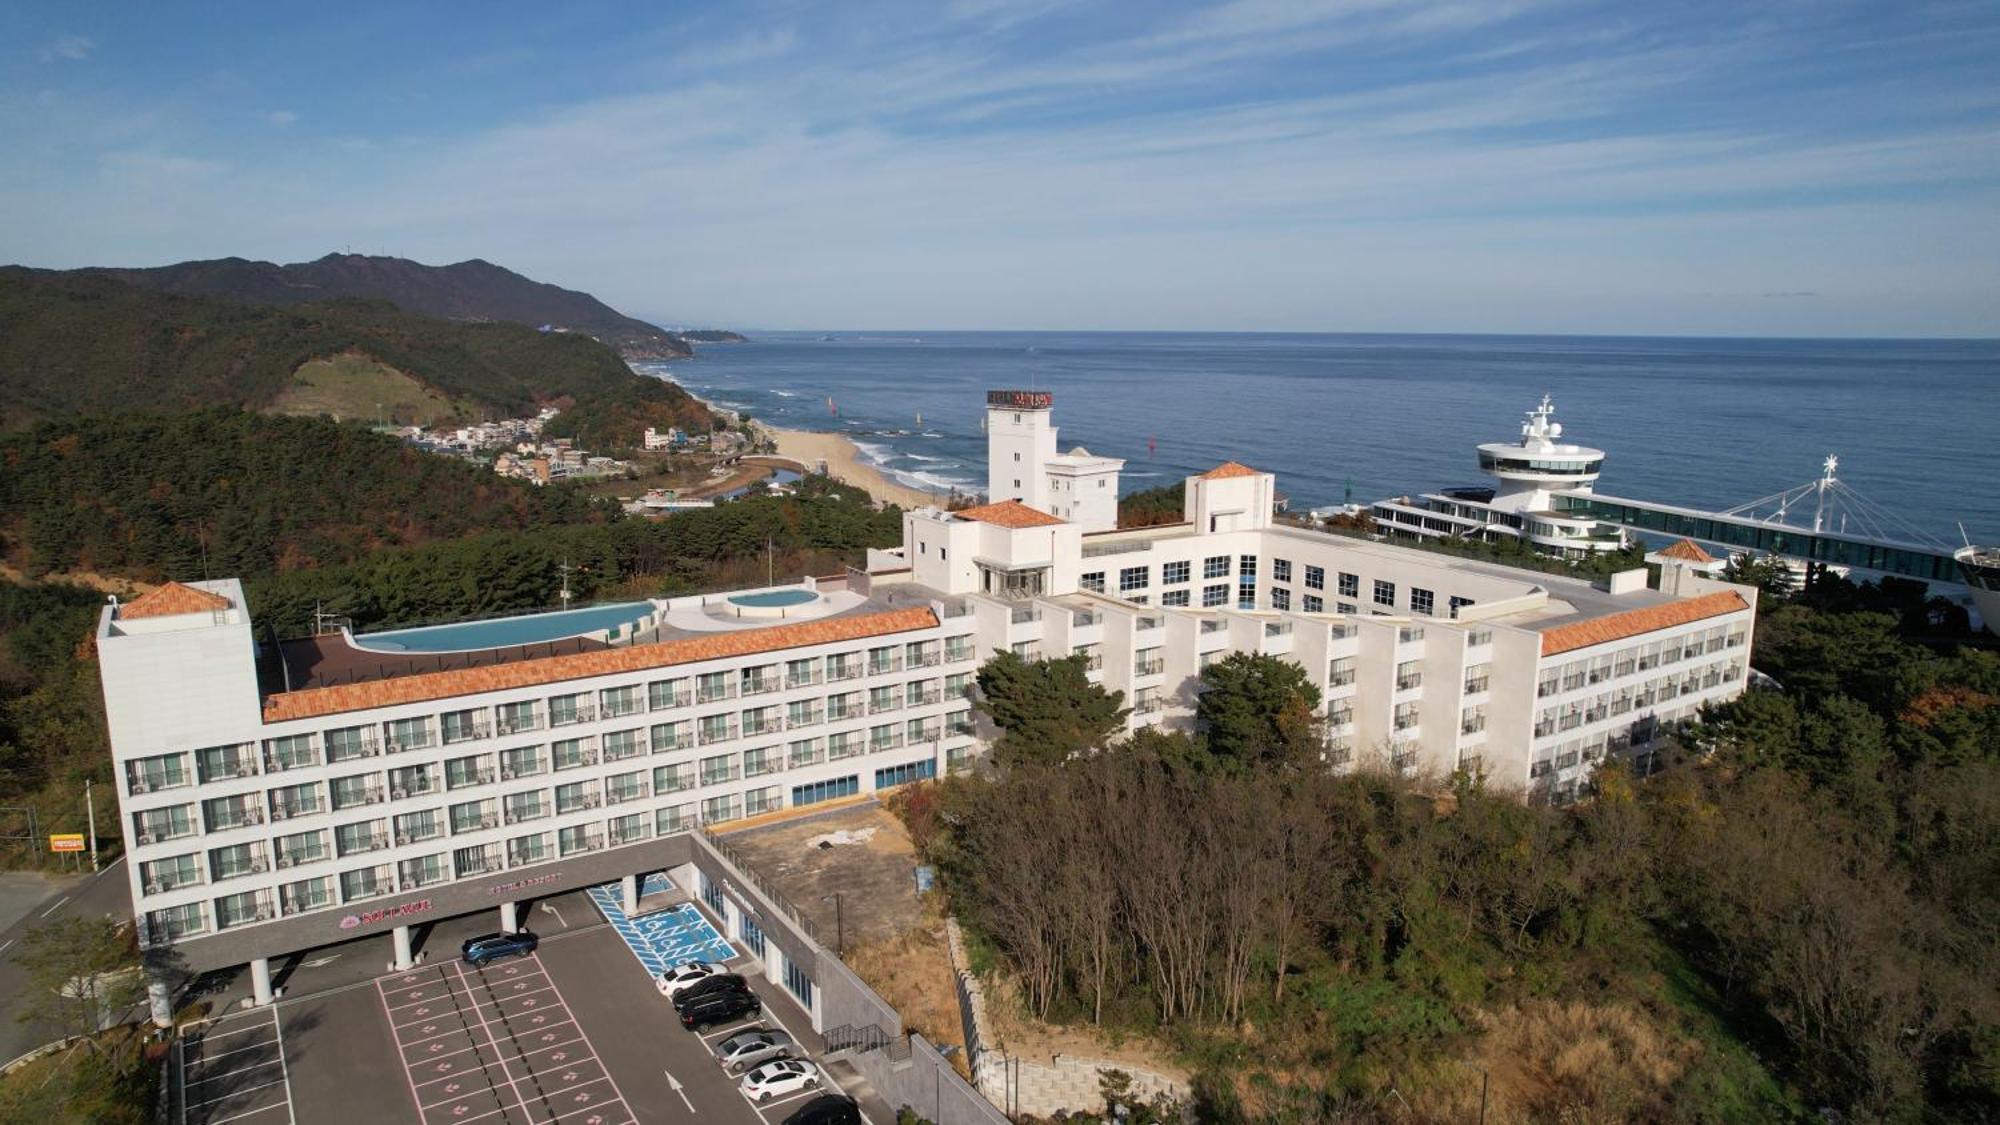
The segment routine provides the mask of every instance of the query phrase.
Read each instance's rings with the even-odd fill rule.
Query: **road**
[[[32,907],[19,920],[0,933],[0,1062],[11,1060],[55,1037],[49,1030],[22,1023],[15,1017],[30,1004],[26,974],[11,956],[20,942],[33,927],[69,917],[107,917],[122,921],[132,919],[130,891],[122,856],[95,873],[54,891]]]

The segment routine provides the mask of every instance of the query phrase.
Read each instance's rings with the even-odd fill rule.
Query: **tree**
[[[1122,707],[1123,692],[1108,692],[1087,679],[1086,658],[1080,655],[1059,659],[1029,661],[1011,652],[999,651],[981,667],[976,676],[982,698],[975,705],[992,719],[1002,732],[993,749],[994,762],[1002,768],[1025,763],[1055,764],[1086,752],[1103,748],[1122,727],[1130,711]]]
[[[1301,666],[1271,655],[1237,652],[1201,670],[1202,691],[1197,707],[1197,722],[1213,754],[1241,766],[1282,763],[1301,764],[1317,761],[1323,741],[1320,725],[1314,714],[1321,702],[1321,693]]]
[[[130,925],[99,918],[70,917],[34,927],[24,936],[14,958],[27,974],[29,1001],[19,1018],[63,1035],[92,1039],[105,1021],[141,1001],[145,986]]]

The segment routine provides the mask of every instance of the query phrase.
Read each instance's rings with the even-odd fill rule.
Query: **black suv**
[[[461,951],[463,961],[474,967],[480,967],[492,961],[511,956],[525,956],[534,952],[538,946],[538,936],[527,932],[518,932],[511,934],[493,934],[469,939],[463,943]]]
[[[782,1125],[860,1125],[861,1119],[857,1103],[853,1098],[832,1094],[828,1094],[812,1099],[785,1119]]]
[[[754,993],[744,990],[727,989],[709,993],[678,1009],[683,1027],[694,1030],[756,1014],[761,1011],[761,1003]]]
[[[743,975],[724,973],[710,976],[682,990],[671,998],[671,1003],[677,1011],[683,1010],[696,1000],[723,992],[734,991],[749,991],[749,986]]]

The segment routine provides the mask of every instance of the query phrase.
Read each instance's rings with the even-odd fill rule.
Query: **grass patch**
[[[0,1122],[36,1122],[40,1125],[149,1125],[153,1120],[160,1070],[165,1057],[162,1045],[148,1045],[138,1027],[114,1028],[100,1036],[95,1048],[83,1042],[29,1063],[0,1078]]]
[[[347,352],[306,362],[294,371],[286,388],[271,402],[272,413],[309,416],[330,416],[338,420],[430,425],[476,421],[478,412],[384,362],[359,352]]]

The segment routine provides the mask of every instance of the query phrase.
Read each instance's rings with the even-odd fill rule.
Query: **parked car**
[[[672,995],[671,1000],[677,1011],[696,999],[723,991],[749,991],[749,986],[744,977],[738,974],[718,973],[695,982]]]
[[[678,1009],[682,1025],[692,1031],[756,1014],[761,1011],[761,1003],[754,993],[744,990],[724,990],[697,998],[686,1006]]]
[[[783,1030],[762,1028],[756,1028],[730,1036],[717,1045],[713,1054],[728,1073],[740,1073],[766,1062],[790,1056],[797,1047],[791,1035]]]
[[[692,960],[672,967],[658,977],[656,983],[661,993],[670,998],[692,985],[722,972],[721,968],[709,962],[698,960]]]
[[[491,934],[469,939],[462,944],[461,955],[464,962],[478,968],[494,960],[531,954],[538,948],[538,938],[534,933],[518,932],[510,934]]]
[[[812,1099],[784,1119],[782,1125],[862,1125],[857,1102],[852,1098],[835,1094],[826,1094]]]
[[[761,1103],[804,1090],[816,1089],[823,1083],[820,1071],[812,1062],[796,1059],[784,1059],[765,1063],[751,1071],[742,1079],[741,1090],[753,1101]]]

